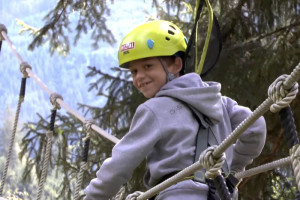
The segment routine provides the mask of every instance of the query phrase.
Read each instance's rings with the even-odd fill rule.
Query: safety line
[[[238,179],[242,179],[248,177],[261,173],[268,171],[272,169],[290,164],[291,164],[291,157],[289,156],[269,163],[264,164],[254,168],[249,169],[245,171],[236,173],[234,176]]]
[[[26,67],[26,72],[28,73],[30,77],[32,77],[45,92],[49,95],[53,94],[53,92],[48,88],[46,84],[43,83],[40,79],[31,69],[27,68]],[[116,144],[117,143],[119,142],[119,139],[110,134],[109,135],[106,131],[95,125],[92,125],[92,129],[99,133],[99,134],[112,142]],[[72,114],[76,117],[82,122],[84,123],[86,119],[77,112],[69,107],[64,101],[60,99],[56,99],[57,103],[59,103],[61,107],[65,108],[68,112]],[[6,32],[2,31],[1,32],[2,36],[4,37],[7,42],[13,53],[17,58],[20,63],[20,64],[24,62],[22,58],[15,48],[11,41],[7,35]]]

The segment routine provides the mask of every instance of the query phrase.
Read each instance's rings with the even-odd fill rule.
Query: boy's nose
[[[136,75],[136,79],[141,79],[145,77],[145,73],[141,70],[139,70]]]

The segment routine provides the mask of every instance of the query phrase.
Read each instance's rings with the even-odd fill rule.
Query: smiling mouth
[[[139,86],[137,87],[142,88],[146,86],[152,82],[149,82],[151,81],[139,84]]]

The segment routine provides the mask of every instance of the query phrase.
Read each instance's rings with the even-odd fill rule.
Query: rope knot
[[[221,156],[218,158],[213,157],[213,153],[217,147],[217,145],[214,145],[209,147],[200,154],[199,161],[206,170],[205,177],[206,175],[206,178],[214,179],[215,177],[219,175],[220,172],[219,172],[221,168],[225,161],[226,157],[225,153],[223,152]]]
[[[269,86],[268,90],[268,94],[274,103],[274,104],[271,105],[270,109],[273,113],[277,112],[283,108],[288,106],[295,98],[298,92],[298,83],[296,82],[293,84],[291,88],[286,88],[285,84],[284,84],[287,79],[290,76],[285,74],[280,76]]]
[[[59,102],[58,104],[57,99],[59,99],[63,100],[63,98],[60,94],[56,93],[52,93],[50,96],[50,101],[54,108],[55,109],[60,109],[61,108]]]
[[[49,130],[48,130],[46,134],[47,137],[50,138],[53,136],[53,131]]]
[[[92,132],[92,125],[95,124],[95,121],[91,119],[86,119],[83,125],[84,130],[86,133],[86,139],[90,137],[90,133]]]
[[[7,28],[2,24],[0,24],[0,42],[1,40],[5,40],[5,39],[2,35],[1,33],[4,32],[7,34]]]
[[[26,62],[22,62],[20,65],[20,70],[23,75],[24,78],[28,78],[29,76],[29,75],[26,70],[27,68],[31,70],[33,68]]]

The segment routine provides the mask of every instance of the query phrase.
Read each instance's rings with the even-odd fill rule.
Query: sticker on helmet
[[[126,51],[130,49],[134,49],[135,45],[135,42],[130,42],[125,44],[124,43],[121,47],[121,51],[120,49],[121,52]]]

